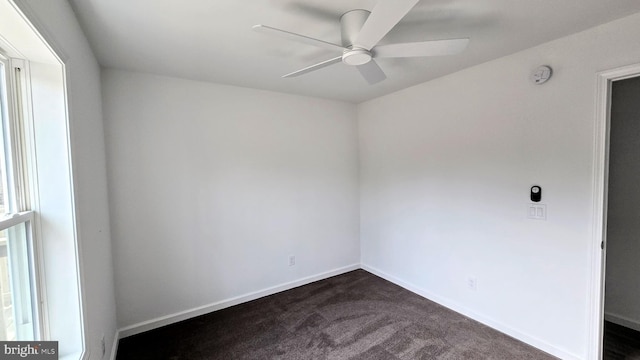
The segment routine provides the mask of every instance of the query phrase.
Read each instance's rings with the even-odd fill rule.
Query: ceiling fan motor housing
[[[347,48],[352,47],[359,33],[370,14],[368,10],[357,9],[346,12],[342,15],[340,19],[341,27],[341,31],[342,45]]]
[[[342,61],[346,64],[356,66],[365,64],[372,60],[372,54],[366,49],[352,48],[358,34],[371,13],[367,10],[357,9],[345,13],[340,17],[342,45],[351,50],[345,50],[342,57]]]

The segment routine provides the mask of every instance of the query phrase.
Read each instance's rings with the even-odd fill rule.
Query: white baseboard
[[[475,312],[448,299],[436,295],[375,268],[361,263],[361,268],[414,293],[437,303],[454,311],[512,337],[557,357],[561,359],[572,360],[579,360],[580,357],[558,348],[544,341],[516,330],[500,322],[494,320],[484,315]]]
[[[341,274],[361,268],[358,263],[347,266],[282,284],[220,301],[191,309],[153,319],[128,326],[119,329],[119,338],[123,338],[174,323],[246,302],[304,285],[333,276]]]
[[[640,323],[638,320],[632,319],[628,317],[612,313],[612,312],[605,311],[605,320],[637,331],[640,331]]]
[[[119,332],[120,334],[119,330],[116,329],[113,340],[113,343],[111,353],[110,360],[116,360],[117,353],[119,342],[120,337]]]

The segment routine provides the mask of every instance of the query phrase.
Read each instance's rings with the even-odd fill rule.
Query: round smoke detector
[[[545,65],[541,66],[540,66],[532,73],[531,78],[534,83],[538,85],[542,84],[546,82],[551,78],[553,71],[551,67]]]

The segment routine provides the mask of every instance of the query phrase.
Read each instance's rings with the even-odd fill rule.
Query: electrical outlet
[[[291,255],[290,257],[289,255],[289,266],[294,266],[296,261],[295,256]]]
[[[104,335],[102,335],[101,340],[102,357],[103,359],[106,353],[106,346],[105,339]]]
[[[473,277],[469,277],[467,280],[467,286],[468,286],[470,290],[475,291],[477,290],[477,278]]]

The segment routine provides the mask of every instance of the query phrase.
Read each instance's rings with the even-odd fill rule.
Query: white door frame
[[[591,249],[590,253],[591,261],[590,292],[588,342],[588,360],[602,360],[604,313],[605,256],[606,250],[601,250],[601,244],[606,244],[607,207],[609,159],[609,142],[612,82],[640,76],[640,63],[597,73],[596,96],[596,112],[594,128],[593,201],[593,227]]]

